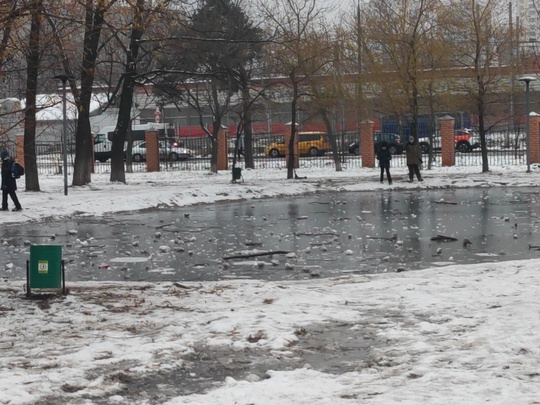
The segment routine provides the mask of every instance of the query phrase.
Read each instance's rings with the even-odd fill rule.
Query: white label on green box
[[[39,260],[38,263],[38,273],[41,274],[48,274],[48,261],[46,260]]]

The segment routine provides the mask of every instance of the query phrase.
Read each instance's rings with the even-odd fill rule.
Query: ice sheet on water
[[[270,262],[261,261],[253,260],[247,260],[243,261],[236,261],[233,263],[231,263],[235,266],[254,266],[258,267],[262,265],[271,266],[272,266],[272,263]]]
[[[134,263],[145,262],[149,260],[148,257],[117,257],[111,259],[110,262],[115,263]]]

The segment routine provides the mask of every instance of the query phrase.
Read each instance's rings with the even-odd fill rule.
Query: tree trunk
[[[292,79],[293,83],[293,92],[291,106],[291,124],[290,128],[291,134],[288,147],[289,151],[289,155],[288,159],[286,163],[287,169],[287,179],[293,179],[294,177],[295,164],[294,145],[296,133],[296,115],[298,96],[298,86],[294,80],[294,76]]]
[[[211,138],[211,167],[210,169],[212,173],[218,173],[217,159],[218,157],[218,140],[217,142],[218,136],[219,126],[217,127],[218,129],[213,129],[213,134]]]
[[[332,148],[333,159],[335,164],[336,171],[342,171],[342,166],[336,140],[336,134],[334,133],[330,118],[328,112],[324,109],[321,113],[324,122],[327,129],[327,134],[330,144]],[[343,149],[345,146],[343,144]]]
[[[142,27],[142,16],[145,0],[137,0],[132,31],[131,34],[130,44],[126,62],[126,72],[123,78],[122,92],[120,101],[118,121],[114,133],[111,154],[111,172],[110,181],[114,181],[126,183],[124,161],[124,144],[129,126],[131,125],[131,113],[136,73],[136,64],[139,48],[139,41],[143,34]]]
[[[242,87],[243,109],[243,117],[244,147],[245,168],[249,168],[254,169],[253,142],[252,123],[251,100],[249,92],[249,88],[245,87]]]
[[[99,7],[93,9],[93,0],[88,0],[86,4],[86,14],[83,59],[82,61],[80,97],[77,105],[79,114],[77,123],[76,136],[75,161],[72,185],[77,186],[88,185],[91,181],[92,159],[93,156],[91,127],[90,122],[90,105],[95,74],[95,64],[98,53],[98,49],[102,25],[104,20],[104,10]]]
[[[428,127],[428,139],[430,147],[428,149],[428,162],[427,169],[430,170],[432,169],[433,159],[433,148],[430,146],[433,145],[433,135],[436,131],[436,122],[435,111],[433,103],[432,97],[430,97],[429,107],[430,111],[430,115]]]
[[[126,144],[125,165],[125,169],[127,173],[133,173],[133,163],[132,159],[133,155],[133,146],[132,125],[134,123],[130,123],[132,124],[128,126]]]
[[[485,123],[484,120],[485,119],[484,102],[483,101],[485,96],[481,95],[479,97],[477,106],[478,110],[478,127],[481,143],[482,167],[482,172],[489,172],[489,167],[487,149],[485,137],[486,135]]]
[[[36,137],[36,100],[38,76],[38,72],[40,64],[40,52],[39,48],[42,17],[42,0],[34,0],[32,5],[31,14],[31,22],[29,38],[29,45],[27,57],[27,75],[26,98],[24,133],[24,155],[26,183],[26,191],[40,191],[39,181],[37,168],[35,139]]]
[[[416,86],[416,82],[414,80],[412,83],[412,93],[411,106],[412,120],[410,129],[410,133],[415,139],[415,143],[419,143],[418,136],[418,117],[419,113],[418,100],[418,90]]]

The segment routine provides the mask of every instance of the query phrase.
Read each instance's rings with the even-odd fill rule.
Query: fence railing
[[[526,135],[523,127],[515,126],[505,126],[492,129],[486,136],[488,162],[490,166],[521,165],[526,164]],[[162,153],[160,161],[160,171],[197,171],[210,169],[212,144],[209,138],[184,138],[176,141],[177,147],[189,150],[190,155],[171,158],[171,153],[174,149],[170,140],[166,140],[166,153]],[[268,154],[272,145],[283,141],[284,137],[279,135],[258,135],[253,136],[253,153],[255,169],[276,168],[286,168],[285,156],[272,157]],[[63,152],[61,143],[38,143],[36,146],[38,173],[53,175],[62,174],[63,166]],[[340,133],[336,135],[337,151],[337,157],[345,167],[354,168],[362,167],[362,157],[354,153],[354,145],[359,138],[358,133]],[[482,166],[482,157],[478,138],[474,137],[471,141],[471,150],[455,152],[455,166]],[[334,168],[334,151],[327,151],[317,156],[299,156],[299,164],[301,168],[322,167]],[[140,161],[126,162],[126,172],[146,172],[146,163],[144,159]],[[400,153],[393,156],[391,163],[391,167],[406,167],[405,153]],[[110,169],[110,160],[102,163],[95,161],[94,166],[95,173],[109,173]],[[232,167],[233,157],[235,149],[235,138],[229,138],[227,144],[229,159],[229,167]],[[68,144],[68,171],[72,172],[74,163],[74,144]],[[440,149],[434,148],[432,155],[432,165],[436,167],[441,165]],[[244,164],[244,157],[240,155],[237,162],[240,166]],[[140,153],[138,149],[133,149],[131,155]],[[427,155],[425,155],[424,163],[427,164]]]

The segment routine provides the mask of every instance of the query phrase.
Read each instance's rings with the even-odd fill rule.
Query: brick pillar
[[[219,130],[217,138],[217,149],[218,147],[217,156],[217,170],[228,170],[228,156],[227,135],[227,130],[223,128]]]
[[[442,166],[455,166],[455,138],[454,129],[455,121],[453,117],[449,116],[445,116],[438,119],[439,122],[441,138],[441,146]]]
[[[540,115],[534,112],[530,112],[530,145],[531,149],[530,154],[530,163],[540,163]]]
[[[16,151],[15,149],[16,156],[16,160],[20,165],[24,167],[25,166],[24,149],[24,137],[25,136],[21,135],[20,136],[16,136]]]
[[[299,168],[299,163],[298,140],[298,132],[297,127],[294,130],[294,134],[293,157],[294,161],[293,166],[295,168]],[[289,144],[291,137],[291,126],[286,124],[285,143],[285,152],[286,162],[289,162],[290,157],[289,148]]]
[[[374,122],[368,120],[360,123],[360,152],[362,163],[362,167],[371,168],[375,168],[375,156],[374,141],[373,130]]]
[[[147,172],[157,172],[160,170],[159,159],[159,152],[158,131],[145,131],[146,154],[146,158]]]

